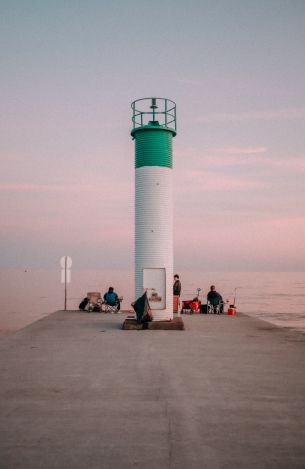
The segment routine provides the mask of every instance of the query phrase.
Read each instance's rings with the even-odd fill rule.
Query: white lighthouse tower
[[[139,298],[146,289],[154,320],[173,320],[173,213],[172,190],[172,139],[176,134],[176,106],[173,101],[163,98],[144,98],[132,102],[133,118],[133,127],[131,134],[135,142],[135,297]]]

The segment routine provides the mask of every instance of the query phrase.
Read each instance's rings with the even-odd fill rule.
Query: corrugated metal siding
[[[135,135],[135,167],[137,168],[145,166],[159,166],[172,168],[172,132],[167,130],[159,129],[144,129],[136,131]]]
[[[155,320],[173,319],[173,298],[172,293],[173,271],[173,217],[172,194],[172,170],[166,167],[152,166],[144,166],[136,169],[135,174],[135,289],[136,287],[135,296],[137,299],[142,293],[142,276],[143,268],[162,267],[166,269],[166,310],[153,310]]]

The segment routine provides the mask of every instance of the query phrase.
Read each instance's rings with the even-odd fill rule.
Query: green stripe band
[[[141,128],[133,130],[132,134],[135,139],[135,167],[137,168],[145,166],[158,166],[172,168],[172,139],[173,133],[170,129],[154,128]]]

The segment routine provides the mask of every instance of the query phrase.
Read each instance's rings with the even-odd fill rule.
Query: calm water
[[[179,272],[183,286],[182,299],[191,299],[197,295],[197,288],[201,288],[200,297],[204,299],[210,285],[214,284],[223,297],[232,303],[235,294],[238,311],[254,315],[281,326],[305,330],[305,272],[265,273],[250,272],[244,273],[237,273]],[[58,309],[63,309],[64,301],[64,288],[60,281],[60,271],[35,271],[7,270],[0,272],[1,297],[0,330],[4,333],[18,329]],[[104,293],[111,285],[124,299],[122,305],[123,309],[130,309],[130,303],[134,300],[133,295],[134,286],[132,273],[125,271],[72,271],[72,280],[68,287],[68,309],[78,309],[78,304],[88,291],[100,291]]]

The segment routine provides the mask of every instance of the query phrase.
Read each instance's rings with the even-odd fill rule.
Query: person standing
[[[173,294],[173,312],[176,313],[178,312],[181,292],[181,282],[178,274],[176,274],[174,275]]]

